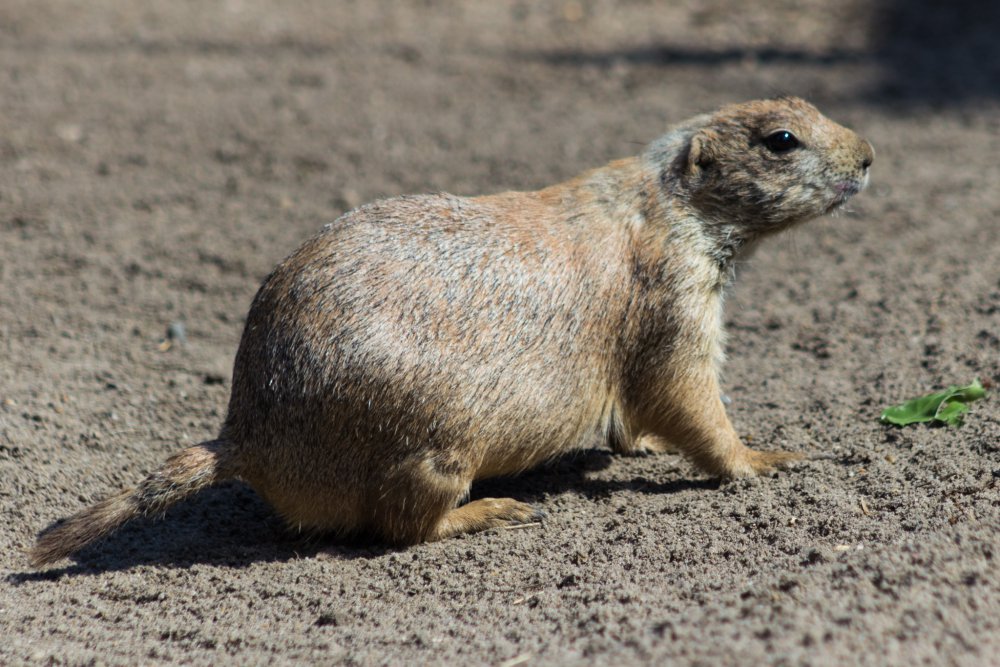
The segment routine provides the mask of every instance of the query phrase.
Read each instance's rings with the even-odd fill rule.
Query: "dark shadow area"
[[[65,576],[91,575],[129,569],[142,565],[157,565],[184,569],[200,563],[238,568],[257,562],[285,561],[314,556],[321,552],[339,559],[372,558],[400,550],[365,534],[343,537],[297,533],[290,529],[252,489],[242,483],[230,482],[204,491],[172,507],[163,516],[137,519],[71,558],[75,564],[36,572],[30,571],[8,575],[7,583],[16,585],[28,582],[57,580]],[[617,457],[608,450],[592,448],[572,453],[518,476],[487,480],[474,484],[469,499],[488,497],[511,497],[529,502],[539,502],[548,496],[572,491],[592,500],[627,491],[655,494],[673,493],[691,489],[717,489],[721,483],[717,480],[674,479],[658,481],[641,478],[614,480],[590,480],[585,473],[606,469]]]
[[[544,51],[526,54],[528,58],[541,60],[553,65],[597,66],[606,68],[621,63],[640,65],[694,65],[715,66],[752,60],[764,65],[779,64],[808,65],[833,65],[862,62],[870,59],[869,54],[839,50],[820,53],[799,49],[787,49],[767,47],[756,48],[698,49],[688,49],[665,46],[649,46],[609,51],[576,51],[568,50]]]
[[[711,49],[687,48],[661,44],[605,51],[556,50],[521,53],[521,57],[558,66],[584,66],[611,68],[620,63],[663,67],[682,66],[716,67],[751,62],[762,68],[775,67],[829,68],[832,77],[837,67],[853,65],[874,67],[874,78],[856,86],[856,97],[867,102],[947,106],[965,103],[973,99],[1000,97],[1000,4],[973,0],[914,0],[886,0],[872,9],[867,31],[867,47],[860,50],[791,48],[764,46]],[[831,31],[846,29],[833,25]]]
[[[504,477],[486,480],[474,484],[470,494],[470,500],[487,497],[509,497],[538,504],[548,496],[569,492],[575,493],[589,500],[605,498],[617,492],[626,491],[653,494],[674,493],[690,489],[717,489],[721,482],[716,479],[691,480],[677,477],[661,480],[654,480],[643,478],[601,480],[589,479],[585,473],[606,469],[618,458],[623,458],[605,449],[591,448],[568,454],[549,463],[514,477]]]
[[[300,59],[311,59],[329,56],[337,52],[336,46],[330,43],[286,37],[261,41],[256,43],[221,39],[179,39],[163,40],[134,37],[112,40],[80,40],[61,45],[54,45],[48,41],[21,42],[18,47],[23,50],[48,51],[55,49],[87,54],[141,54],[145,56],[197,55],[232,57],[274,57],[290,55]]]
[[[873,19],[870,35],[873,56],[883,70],[881,87],[876,95],[905,103],[924,102],[943,105],[962,103],[971,98],[1000,97],[1000,3],[974,0],[891,0],[881,3]]]
[[[127,569],[146,564],[186,568],[203,563],[240,567],[259,561],[290,560],[301,556],[302,536],[292,536],[266,503],[245,484],[230,482],[208,489],[172,507],[162,516],[143,518],[130,522],[104,539],[72,556],[73,565],[39,572],[14,573],[7,578],[9,583],[56,579],[66,575],[85,575]]]

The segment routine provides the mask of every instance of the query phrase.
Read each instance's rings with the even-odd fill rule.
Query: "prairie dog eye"
[[[786,130],[779,130],[772,133],[763,139],[763,143],[771,152],[778,153],[786,152],[800,146],[799,140],[790,132]]]

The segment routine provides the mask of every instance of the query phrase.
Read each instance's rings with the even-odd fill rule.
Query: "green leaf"
[[[944,390],[912,399],[902,404],[887,408],[881,414],[881,421],[903,426],[907,424],[937,421],[952,426],[960,425],[964,414],[969,408],[968,403],[986,397],[986,392],[978,379],[966,386],[951,386]]]

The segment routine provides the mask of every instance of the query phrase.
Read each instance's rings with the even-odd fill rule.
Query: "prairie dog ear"
[[[695,175],[701,170],[710,165],[714,160],[714,144],[715,134],[710,130],[703,129],[695,133],[690,140],[687,153],[687,159],[686,170],[689,175]]]

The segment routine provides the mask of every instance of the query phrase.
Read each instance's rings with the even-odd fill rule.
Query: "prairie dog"
[[[622,454],[669,443],[709,474],[733,477],[754,475],[797,457],[793,453],[753,451],[742,444],[721,404],[718,374],[723,355],[722,301],[735,259],[763,237],[829,212],[865,187],[873,157],[872,145],[798,98],[782,98],[731,105],[680,123],[634,158],[619,160],[544,190],[466,198],[443,194],[399,197],[362,206],[325,227],[273,270],[253,300],[235,362],[229,411],[217,439],[181,450],[135,488],[106,499],[43,532],[29,556],[36,567],[68,556],[136,516],[155,513],[208,485],[234,477],[250,483],[292,527],[317,531],[372,533],[392,544],[407,545],[536,518],[537,509],[515,499],[482,499],[462,504],[474,479],[517,473],[601,437]]]

